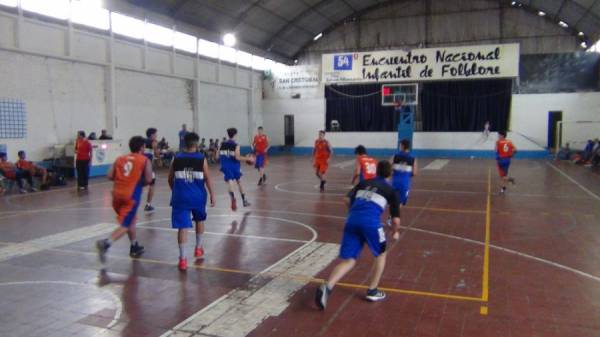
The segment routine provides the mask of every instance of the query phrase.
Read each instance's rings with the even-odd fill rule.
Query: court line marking
[[[97,236],[106,234],[111,232],[115,229],[113,224],[103,222],[103,223],[94,224],[89,226],[81,227],[52,234],[17,243],[9,246],[0,248],[0,261],[6,261],[14,258],[36,253],[50,248],[54,248],[85,240]]]
[[[295,191],[283,188],[282,186],[293,184],[302,183],[307,183],[312,185],[312,182],[304,181],[288,181],[290,182],[279,183],[274,186],[274,189],[281,192],[294,194],[307,195],[318,195],[341,196],[345,196],[345,193],[333,193],[325,191],[326,192],[313,192]],[[469,191],[451,190],[440,190],[418,189],[411,189],[411,192],[422,192],[445,193],[470,194],[484,194],[484,192]]]
[[[217,236],[240,237],[239,238],[257,239],[288,242],[301,243],[305,243],[310,240],[290,239],[286,238],[252,235],[228,233],[206,231],[202,234]],[[242,215],[243,217],[254,218],[268,219],[295,224],[305,228],[309,230],[313,236],[316,235],[316,231],[311,227],[303,223],[276,217],[257,215]],[[136,228],[149,229],[175,232],[179,230],[169,227],[146,226],[148,224],[166,221],[170,222],[172,218],[162,218],[149,221],[146,221],[141,224],[136,225]],[[235,214],[211,214],[210,217],[235,217]],[[195,232],[195,229],[191,229],[187,232]],[[115,228],[119,225],[115,224]]]
[[[489,254],[490,238],[491,216],[491,168],[488,168],[488,176],[487,193],[486,210],[485,231],[484,252],[483,265],[482,288],[482,293],[481,300],[487,303],[489,299]],[[482,305],[480,312],[483,315],[487,315],[487,305],[485,311]]]
[[[266,277],[283,276],[288,279],[300,281],[304,281],[312,283],[321,284],[326,281],[326,279],[306,277],[301,275],[289,274],[283,275],[278,273],[260,272],[238,269],[227,268],[190,264],[188,268],[237,274]],[[379,287],[379,289],[392,293],[412,295],[429,297],[476,302],[482,302],[481,297],[439,293],[415,290],[386,287]],[[116,255],[109,258],[119,260],[132,260],[175,267],[178,263],[140,257],[133,259],[127,256]],[[56,248],[51,248],[46,250],[74,255],[80,254],[92,256],[97,256],[97,253],[88,252],[68,249]],[[335,285],[346,288],[361,289],[367,289],[368,285],[342,282]]]
[[[5,196],[6,199],[19,199],[29,197],[34,197],[39,195],[43,195],[51,193],[66,192],[78,192],[75,187],[70,186],[66,187],[44,191],[33,192],[20,194],[13,194]],[[88,185],[91,187],[107,185],[112,183],[112,181],[106,181]],[[86,193],[85,191],[81,193]]]
[[[313,192],[295,191],[284,188],[280,186],[288,185],[296,183],[303,183],[307,181],[291,181],[289,182],[279,183],[274,186],[274,189],[280,192],[302,195],[341,196],[345,196],[345,193],[319,192]],[[516,197],[546,198],[549,199],[576,199],[589,200],[589,197],[571,196],[558,196],[541,194],[521,193],[512,193],[509,195]],[[486,192],[476,191],[453,190],[449,190],[415,189],[411,189],[411,192],[438,193],[453,194],[486,195]]]
[[[172,328],[160,336],[162,337],[167,336],[184,326],[188,323],[212,308],[225,300],[234,293],[237,289],[232,289],[231,291],[225,294],[205,307],[190,316],[181,322],[177,324]],[[301,224],[310,228],[313,235],[311,239],[276,262],[270,266],[264,269],[255,276],[256,277],[269,272],[271,270],[281,264],[293,255],[307,247],[312,243],[316,241],[318,235],[316,231],[311,227],[305,224]],[[297,221],[284,219],[287,221],[293,223],[301,223]]]
[[[451,160],[445,159],[435,159],[426,165],[423,169],[424,170],[436,170],[438,171],[444,168],[450,161]]]
[[[509,254],[515,255],[555,267],[559,269],[565,270],[595,281],[600,282],[600,277],[563,265],[553,261],[548,260],[507,248],[489,243],[489,247]],[[479,245],[484,245],[484,242],[449,234],[413,227],[400,226],[401,228],[409,230],[437,236],[440,236]],[[304,212],[286,211],[276,210],[254,209],[252,211],[261,212],[268,212],[277,213],[292,214],[304,216],[332,218],[336,219],[345,220],[347,217],[332,215]]]
[[[562,264],[517,251],[512,249],[490,244],[489,247],[506,253],[519,256],[524,258],[529,259],[561,269],[595,281],[600,283],[600,277],[582,271]],[[252,209],[253,212],[264,212],[288,214],[292,214],[302,216],[333,218],[343,220],[347,217],[332,215],[315,213],[262,209]],[[472,239],[423,229],[413,227],[408,230],[449,238],[480,245],[484,245],[484,242],[478,241]],[[111,209],[108,207],[93,207],[91,208],[79,208],[65,209],[68,210],[104,209]],[[227,211],[230,208],[224,208],[214,207],[213,210]],[[171,207],[156,206],[157,209],[170,209]],[[407,229],[404,225],[402,228]]]
[[[596,276],[574,268],[552,261],[518,251],[489,243],[490,248],[509,254],[514,255],[554,267],[600,283],[600,277]],[[413,227],[409,228],[405,226],[401,226],[402,229],[461,241],[478,245],[485,245],[485,242],[449,234],[429,230]],[[313,213],[288,211],[256,209],[252,211],[291,214],[306,216],[316,216],[344,220],[347,218],[342,216]],[[216,302],[216,301],[225,299],[227,294],[202,309],[206,309]],[[154,262],[157,263],[175,265],[171,263],[160,261]],[[424,297],[427,293],[433,297],[439,297],[436,295],[447,295],[445,294],[439,294],[433,295],[425,292]],[[473,301],[481,301],[480,297],[471,299]],[[231,272],[242,273],[244,271],[230,270]],[[80,254],[86,252],[74,251],[72,253]],[[398,291],[403,293],[407,290],[398,290]],[[389,289],[388,287],[386,291],[395,292]],[[112,258],[118,259],[121,257],[113,257]],[[87,254],[91,254],[95,255],[95,253],[85,253]],[[137,259],[141,261],[146,261],[143,259]],[[54,250],[61,250],[59,249],[51,249]],[[319,281],[323,280],[315,279]],[[167,208],[171,207],[163,207]],[[130,258],[122,258],[126,259]]]
[[[356,163],[356,159],[351,159],[353,160],[348,160],[336,163],[331,166],[334,167],[341,169],[345,169],[348,167],[352,166]]]
[[[427,207],[423,206],[412,206],[408,205],[406,206],[402,206],[402,208],[413,209],[424,209],[430,211],[442,212],[459,213],[466,213],[485,214],[485,210],[458,209],[450,208]],[[345,203],[341,201],[314,200],[310,199],[289,199],[277,198],[277,201],[302,202],[310,203],[309,202],[321,204],[328,204],[345,205]],[[271,198],[256,196],[252,199],[270,200]]]
[[[562,170],[551,163],[550,162],[546,162],[547,166],[548,165],[564,177],[573,183],[593,198],[599,201],[600,201],[600,196],[599,196],[590,190],[585,187],[570,176]]]
[[[123,307],[122,302],[118,296],[111,291],[96,286],[92,284],[80,282],[66,281],[43,281],[24,281],[2,282],[1,281],[0,286],[21,285],[46,284],[60,284],[72,286],[83,286],[109,295],[113,301],[116,307],[114,316],[111,322],[103,329],[107,330],[110,329],[116,325],[122,314]]]

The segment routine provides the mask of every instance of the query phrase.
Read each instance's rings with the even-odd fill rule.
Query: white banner
[[[460,47],[432,48],[408,50],[395,50],[368,52],[324,54],[322,58],[322,82],[327,83],[393,82],[416,82],[432,80],[474,79],[491,78],[503,78],[518,77],[519,71],[519,44],[500,44]]]
[[[318,66],[292,66],[288,67],[280,67],[275,69],[270,72],[266,73],[265,80],[265,98],[292,98],[292,96],[300,98],[317,97],[320,91],[320,70]]]

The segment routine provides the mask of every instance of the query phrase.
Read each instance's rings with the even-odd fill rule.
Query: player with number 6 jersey
[[[500,193],[504,194],[506,190],[507,184],[509,182],[513,184],[515,183],[515,179],[508,176],[508,173],[511,162],[511,159],[517,150],[511,141],[506,138],[506,131],[498,131],[498,140],[496,143],[496,155],[498,171],[501,178],[501,188]]]
[[[367,150],[362,144],[356,147],[354,152],[356,156],[355,168],[354,173],[351,184],[355,186],[357,179],[361,182],[375,178],[376,176],[377,161],[373,158],[367,155]]]
[[[113,208],[117,214],[117,219],[120,226],[106,239],[97,241],[96,246],[98,250],[100,261],[104,264],[106,252],[113,242],[117,240],[125,234],[128,234],[131,242],[130,251],[130,257],[139,257],[144,251],[144,247],[139,244],[136,239],[135,222],[137,210],[140,202],[143,186],[151,183],[153,178],[151,164],[149,159],[143,155],[145,143],[145,139],[140,136],[135,136],[130,139],[129,146],[132,153],[118,157],[108,172],[108,178],[114,182],[113,187]]]

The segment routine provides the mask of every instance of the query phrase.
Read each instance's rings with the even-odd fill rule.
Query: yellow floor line
[[[491,212],[491,167],[488,171],[488,185],[487,192],[486,215],[485,231],[484,250],[483,268],[482,283],[482,293],[481,300],[484,302],[488,302],[489,298],[489,256],[490,234]],[[483,315],[487,315],[488,310],[487,306],[482,306],[480,312]]]

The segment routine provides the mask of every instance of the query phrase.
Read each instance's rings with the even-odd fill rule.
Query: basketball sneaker
[[[106,262],[106,254],[110,245],[106,239],[102,239],[104,240],[100,240],[96,241],[96,246],[98,253],[99,261],[103,264],[107,263]]]
[[[330,295],[331,291],[332,290],[328,289],[326,284],[322,284],[319,288],[318,286],[315,297],[315,302],[317,306],[320,310],[324,310],[326,308],[329,295]]]
[[[148,204],[147,203],[144,209],[145,212],[153,212],[155,209],[152,205]]]
[[[267,180],[266,174],[263,174],[262,179],[262,183],[265,184]]]
[[[250,204],[247,200],[243,200],[243,207],[247,207],[251,206],[251,202]]]
[[[258,182],[257,185],[260,186],[263,184],[263,178],[261,177]]]
[[[232,211],[236,211],[237,209],[237,203],[235,198],[231,198],[231,209]]]
[[[509,183],[511,183],[513,185],[517,184],[516,183],[515,179],[511,177],[508,179]]]
[[[178,269],[182,271],[186,271],[187,269],[187,259],[185,258],[181,258],[181,257],[179,258]]]
[[[385,292],[382,291],[377,289],[368,289],[367,291],[366,298],[368,301],[375,302],[380,301],[386,298],[386,296]]]
[[[129,252],[130,257],[134,258],[138,258],[139,257],[143,254],[145,250],[143,246],[139,245],[139,244],[137,241],[135,244],[130,246],[130,254]]]
[[[507,187],[502,187],[500,191],[500,194],[503,194],[501,195],[505,194],[506,188]]]
[[[194,257],[199,258],[203,257],[204,255],[204,249],[201,247],[195,247],[194,253]]]

